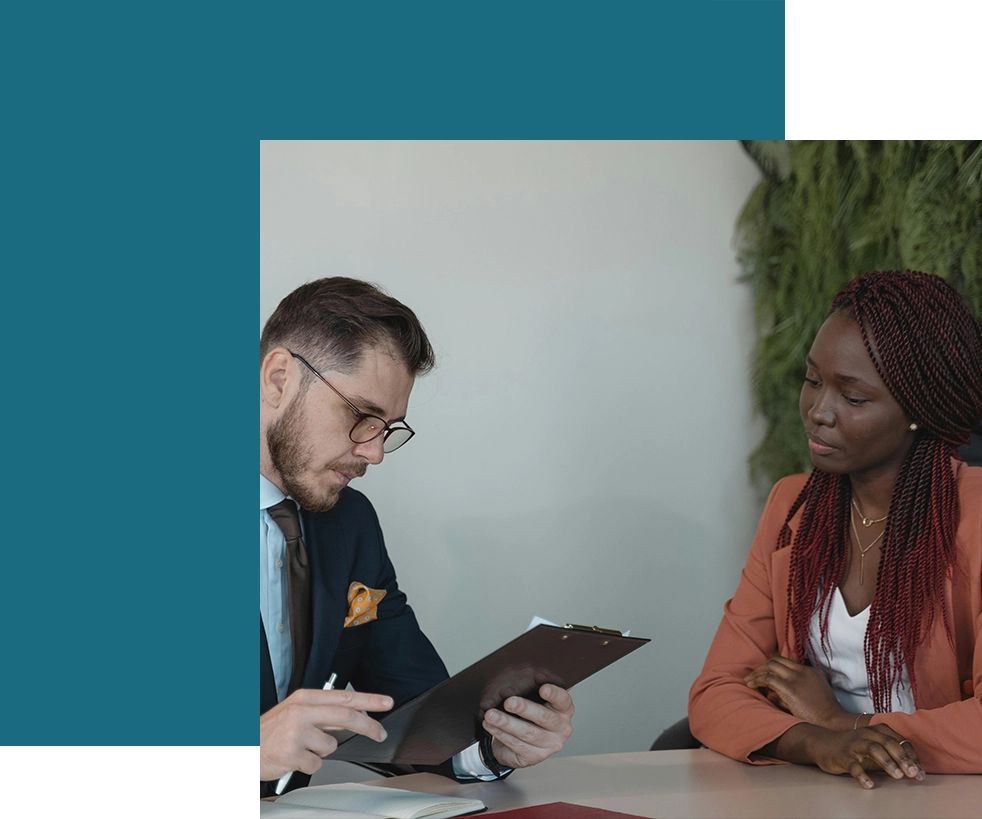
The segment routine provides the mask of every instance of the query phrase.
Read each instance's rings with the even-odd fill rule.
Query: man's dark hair
[[[372,284],[345,277],[322,278],[302,285],[283,299],[268,320],[261,335],[260,362],[274,347],[283,346],[303,356],[317,368],[349,373],[356,369],[365,350],[370,347],[382,347],[402,363],[412,376],[427,374],[435,365],[435,356],[424,330],[413,311]]]

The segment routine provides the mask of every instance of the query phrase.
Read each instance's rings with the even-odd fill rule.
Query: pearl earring
[[[919,426],[915,423],[911,423],[908,429],[912,432],[916,432]]]

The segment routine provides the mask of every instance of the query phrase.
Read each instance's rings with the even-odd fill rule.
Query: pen
[[[275,789],[275,795],[281,795],[289,783],[293,772],[289,772],[282,776],[277,782]],[[333,671],[321,690],[333,690],[338,675]]]

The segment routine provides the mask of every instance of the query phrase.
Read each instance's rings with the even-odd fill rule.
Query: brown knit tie
[[[310,649],[312,628],[309,561],[306,548],[302,539],[298,510],[295,501],[285,499],[267,510],[285,536],[287,553],[289,610],[292,654],[292,670],[288,693],[300,688]]]

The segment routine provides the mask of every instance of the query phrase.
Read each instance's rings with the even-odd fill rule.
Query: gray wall
[[[582,754],[646,749],[662,729],[684,715],[688,687],[699,670],[725,601],[734,590],[760,508],[746,478],[746,457],[760,436],[751,408],[747,362],[752,342],[751,305],[734,259],[734,223],[759,174],[735,142],[452,142],[269,142],[261,144],[261,325],[284,295],[304,281],[337,273],[375,281],[417,311],[438,351],[439,368],[416,385],[407,418],[418,437],[356,484],[375,502],[403,588],[452,674],[518,634],[535,613],[554,621],[602,625],[652,638],[651,644],[575,688],[574,734],[564,753]]]

